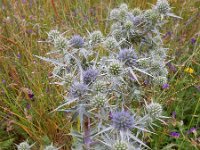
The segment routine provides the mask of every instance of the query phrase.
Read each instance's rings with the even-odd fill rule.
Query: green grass
[[[27,139],[31,142],[35,142],[39,145],[53,142],[56,145],[64,145],[63,149],[70,150],[71,138],[68,134],[71,126],[70,117],[60,113],[48,113],[57,107],[62,101],[62,88],[49,84],[52,80],[49,76],[51,69],[50,65],[37,59],[32,55],[38,55],[45,56],[45,53],[49,51],[50,47],[46,44],[37,42],[37,41],[46,39],[48,30],[57,28],[63,32],[68,30],[67,35],[71,35],[74,33],[84,34],[95,29],[100,29],[103,33],[107,33],[109,29],[108,21],[106,17],[110,9],[117,7],[121,2],[126,2],[130,8],[139,7],[143,9],[150,7],[150,3],[155,3],[155,0],[83,0],[56,0],[58,1],[51,0],[47,1],[41,0],[33,0],[31,5],[28,0],[25,4],[20,1],[10,0],[0,0],[0,82],[0,121],[0,149],[15,149],[14,143],[18,143]],[[149,91],[148,99],[153,98],[161,102],[165,109],[165,115],[170,116],[173,111],[176,111],[176,119],[168,119],[168,125],[160,125],[160,128],[156,128],[157,135],[151,135],[148,139],[153,150],[159,150],[171,145],[173,146],[167,149],[193,150],[200,148],[200,129],[197,129],[197,133],[189,135],[185,133],[192,127],[200,127],[200,91],[194,86],[200,86],[200,27],[200,0],[171,0],[170,2],[175,14],[181,16],[182,20],[170,20],[163,30],[163,34],[171,30],[172,35],[164,40],[167,48],[169,46],[169,58],[177,68],[176,72],[170,72],[169,79],[169,89],[163,90],[160,88],[155,89],[145,88]],[[180,137],[176,139],[169,136],[170,131],[176,131],[181,133]],[[194,73],[190,74],[184,71],[188,67],[194,69]],[[34,94],[33,100],[28,97],[30,89]],[[195,44],[191,44],[191,37],[197,40]],[[25,108],[29,103],[30,109]]]

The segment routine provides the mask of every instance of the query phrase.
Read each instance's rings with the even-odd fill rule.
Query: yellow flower
[[[194,73],[194,70],[192,68],[188,67],[184,70],[187,74],[188,72],[190,74]]]

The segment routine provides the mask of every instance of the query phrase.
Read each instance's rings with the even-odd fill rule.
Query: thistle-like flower
[[[123,38],[123,34],[122,30],[118,29],[114,29],[116,30],[113,30],[111,34],[112,34],[112,36],[117,40],[115,41],[119,41]]]
[[[91,33],[90,36],[90,41],[92,45],[95,44],[102,42],[103,38],[103,36],[101,32],[102,31],[95,31]]]
[[[50,42],[54,42],[54,40],[60,36],[60,32],[57,30],[51,30],[48,34],[48,41]]]
[[[128,13],[126,9],[120,9],[119,14],[118,20],[121,22],[127,21],[126,20],[127,16],[127,12]]]
[[[70,45],[75,48],[82,48],[84,45],[84,39],[79,35],[74,35],[70,40]]]
[[[161,105],[159,103],[155,103],[153,102],[149,104],[146,106],[147,113],[150,115],[151,118],[157,118],[161,117],[162,113],[163,110]]]
[[[159,10],[157,11],[161,14],[167,14],[170,10],[170,6],[167,0],[158,0],[156,4],[156,8],[155,6],[156,10]]]
[[[139,8],[135,8],[131,11],[132,15],[136,16],[139,16],[142,12]]]
[[[106,92],[107,89],[108,91],[109,82],[108,82],[104,80],[99,80],[93,84],[93,90],[98,93],[102,93]]]
[[[112,124],[114,128],[120,131],[125,131],[132,128],[134,123],[134,118],[129,112],[125,111],[119,111],[121,112],[116,112],[112,113]]]
[[[115,38],[111,37],[108,37],[104,42],[104,47],[109,50],[113,50],[117,48],[118,47],[118,43]]]
[[[98,73],[98,70],[90,68],[90,69],[87,70],[83,72],[83,82],[86,84],[92,83],[97,77]]]
[[[78,82],[77,82],[73,83],[73,84],[70,89],[70,95],[75,98],[84,96],[88,91],[88,86],[86,84]]]
[[[92,100],[91,103],[93,107],[97,108],[101,108],[105,106],[106,98],[104,95],[100,94],[96,95]]]
[[[121,62],[119,62],[115,61],[117,62],[112,62],[109,66],[108,70],[111,75],[115,76],[119,76],[121,74],[123,69],[120,63]]]
[[[129,20],[125,22],[124,26],[126,30],[130,31],[133,27],[133,22]]]
[[[54,46],[56,50],[62,50],[60,51],[66,50],[68,46],[68,42],[67,39],[62,36],[58,36],[54,41]]]
[[[159,15],[157,11],[156,10],[148,9],[150,10],[146,10],[144,13],[144,17],[145,21],[149,23],[149,22],[154,24],[155,23],[156,23],[159,18]]]
[[[110,19],[113,20],[117,20],[119,17],[119,13],[120,13],[119,9],[112,9],[110,13]]]

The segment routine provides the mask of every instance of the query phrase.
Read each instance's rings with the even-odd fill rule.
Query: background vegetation
[[[10,150],[15,149],[15,145],[27,139],[31,142],[36,142],[36,145],[44,145],[52,142],[58,146],[64,145],[63,149],[70,150],[71,138],[68,134],[71,127],[70,117],[62,113],[48,113],[57,107],[62,101],[62,89],[58,86],[51,85],[51,65],[35,58],[32,54],[44,56],[47,51],[51,48],[47,44],[38,42],[46,39],[48,30],[57,28],[63,32],[67,31],[67,35],[72,35],[76,33],[83,35],[95,29],[99,29],[104,33],[108,32],[109,28],[107,17],[109,10],[124,2],[128,4],[130,8],[138,7],[142,9],[150,8],[152,3],[156,0],[0,0],[0,150]],[[147,141],[154,150],[167,149],[193,150],[200,149],[200,44],[200,0],[169,0],[175,14],[182,17],[182,20],[172,19],[168,22],[163,30],[163,38],[167,47],[169,47],[169,56],[171,61],[168,65],[170,71],[168,88],[160,88],[151,92],[153,94],[146,96],[149,98],[155,98],[159,99],[164,107],[166,116],[171,116],[166,125],[162,124],[156,130],[156,135],[150,136]],[[146,90],[152,91],[147,85]]]

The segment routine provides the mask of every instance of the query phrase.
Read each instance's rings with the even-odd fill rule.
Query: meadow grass
[[[51,0],[47,1],[43,0],[0,0],[0,93],[0,149],[15,149],[14,143],[19,143],[27,139],[32,143],[36,142],[37,145],[44,145],[52,142],[56,145],[60,146],[64,145],[63,149],[69,150],[71,145],[71,137],[68,135],[72,124],[68,115],[60,113],[49,113],[54,109],[63,101],[62,96],[63,90],[58,86],[51,85],[51,71],[52,67],[48,64],[32,56],[37,55],[43,56],[48,52],[50,48],[47,44],[38,42],[46,39],[48,31],[56,28],[60,30],[70,36],[76,33],[83,35],[95,29],[99,29],[104,33],[109,32],[109,24],[106,17],[109,11],[123,2],[128,3],[130,8],[138,7],[142,9],[151,7],[150,3],[155,3],[155,0],[63,0]],[[160,125],[155,131],[156,135],[146,135],[151,148],[154,150],[167,149],[178,149],[183,150],[200,148],[200,64],[200,20],[200,0],[171,0],[170,3],[175,14],[182,17],[182,20],[173,19],[169,21],[162,31],[166,47],[169,47],[169,53],[170,63],[169,68],[170,72],[169,77],[169,88],[165,89],[160,88],[152,89],[148,86],[145,88],[150,94],[146,96],[147,99],[152,98],[158,99],[164,107],[166,116],[171,116],[172,113],[177,115],[169,119],[166,125]],[[177,132],[181,135],[176,138],[170,136],[170,132]],[[191,133],[187,133],[193,126],[197,129]]]

